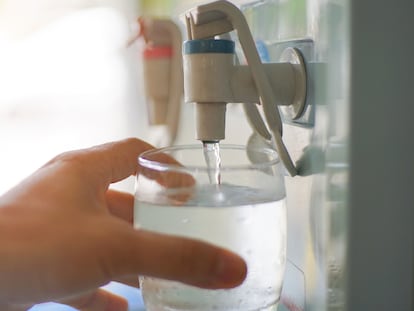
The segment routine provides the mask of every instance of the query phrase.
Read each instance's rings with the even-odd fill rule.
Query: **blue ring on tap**
[[[235,51],[235,45],[234,41],[230,40],[220,39],[199,39],[195,40],[188,40],[183,43],[183,54],[189,54],[210,53],[233,54]]]

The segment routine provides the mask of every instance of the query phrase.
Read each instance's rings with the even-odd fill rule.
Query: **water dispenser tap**
[[[138,34],[129,41],[128,45],[132,44],[135,40],[142,37],[145,42],[145,47],[142,53],[144,85],[147,101],[148,119],[153,131],[150,134],[150,142],[156,146],[161,147],[173,144],[177,134],[183,90],[183,76],[181,46],[182,42],[182,38],[181,31],[175,22],[169,19],[145,17],[138,18],[139,30]],[[156,131],[158,125],[160,130]]]
[[[295,176],[297,172],[292,160],[282,139],[283,124],[278,109],[278,105],[293,107],[292,119],[299,118],[304,108],[306,96],[306,72],[303,59],[299,51],[293,48],[286,49],[280,63],[262,64],[248,25],[243,13],[234,5],[227,1],[221,0],[193,8],[184,14],[187,30],[188,40],[183,43],[184,73],[184,98],[186,103],[196,103],[196,125],[197,139],[204,141],[219,141],[225,138],[225,123],[226,103],[244,103],[247,116],[254,130],[264,138],[272,143],[284,165],[291,176]],[[231,40],[219,38],[234,30],[236,32],[248,65],[240,65],[235,62],[235,43]],[[265,123],[256,108],[255,104],[262,104]]]

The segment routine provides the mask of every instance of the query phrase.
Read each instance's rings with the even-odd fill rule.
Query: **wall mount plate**
[[[304,60],[300,50],[296,48],[288,47],[282,53],[280,59],[281,62],[288,63],[292,64],[295,75],[295,87],[296,91],[292,100],[292,104],[288,106],[281,106],[280,109],[286,119],[295,120],[301,117],[304,111],[305,107],[306,100],[307,86],[306,69]]]

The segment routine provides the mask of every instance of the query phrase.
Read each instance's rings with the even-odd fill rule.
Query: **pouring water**
[[[220,169],[221,165],[220,148],[218,141],[203,141],[203,151],[208,171],[210,183],[212,184],[221,185],[221,178]]]

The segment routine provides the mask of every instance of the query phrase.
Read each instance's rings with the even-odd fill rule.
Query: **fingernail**
[[[245,261],[239,256],[227,251],[225,251],[221,257],[219,262],[217,265],[217,269],[215,275],[215,283],[219,286],[225,288],[231,288],[241,284],[244,280],[246,276],[247,272],[247,267]]]

